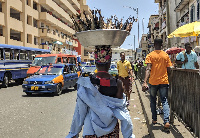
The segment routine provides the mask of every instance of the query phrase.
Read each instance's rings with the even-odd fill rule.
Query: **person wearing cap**
[[[111,59],[112,55],[111,46],[95,46],[95,62],[98,72],[95,74],[88,77],[80,77],[77,82],[77,85],[80,85],[77,93],[76,106],[72,122],[70,131],[66,138],[77,138],[82,129],[84,125],[82,137],[87,138],[111,138],[109,137],[119,138],[119,125],[118,121],[121,120],[121,128],[122,134],[124,138],[135,138],[135,135],[133,133],[133,128],[132,121],[126,106],[126,99],[123,93],[124,89],[121,81],[115,78],[108,73],[111,63]]]
[[[186,50],[179,53],[176,58],[176,64],[181,65],[181,68],[186,69],[199,69],[199,66],[197,60],[197,55],[196,53],[192,51],[192,47],[190,43],[188,42],[189,43],[185,43],[185,48]]]
[[[125,89],[124,93],[126,94],[127,102],[127,106],[129,105],[130,101],[130,95],[132,91],[131,87],[133,80],[133,76],[132,67],[129,61],[125,60],[125,53],[123,52],[120,53],[121,61],[120,59],[117,63],[118,75],[119,77],[118,78],[122,81],[125,88]],[[129,75],[130,73],[130,77]]]

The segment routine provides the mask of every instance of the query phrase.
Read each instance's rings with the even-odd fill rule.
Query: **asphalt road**
[[[73,115],[75,107],[76,100],[76,96],[77,92],[72,88],[68,90],[64,90],[62,95],[58,96],[54,96],[50,94],[38,94],[30,96],[26,96],[26,94],[22,92],[22,86],[12,83],[10,87],[6,88],[0,88],[0,138],[61,138],[65,137],[68,133],[70,129],[71,122]]]

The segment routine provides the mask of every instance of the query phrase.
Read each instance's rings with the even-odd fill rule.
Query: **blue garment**
[[[195,65],[194,64],[196,61],[197,63],[197,56],[195,52],[191,51],[191,52],[192,53],[188,54],[185,52],[187,56],[188,60],[188,62],[184,64],[182,64],[182,68],[185,69],[196,69]],[[177,55],[176,60],[179,60],[184,61],[185,60],[184,55],[184,54],[185,53],[181,52]]]
[[[121,121],[121,130],[124,138],[135,138],[134,134],[132,134],[133,130],[133,128],[131,118],[128,111],[126,107],[125,95],[123,99],[120,99],[107,96],[101,94],[94,85],[90,82],[90,78],[88,77],[80,77],[77,83],[78,83],[79,87],[77,94],[77,101],[75,110],[71,126],[71,129],[69,133],[66,137],[67,138],[72,138],[73,136],[77,136],[80,132],[82,128],[83,124],[84,125],[83,132],[83,136],[90,135],[97,135],[97,138],[98,137],[111,133],[114,129],[117,123],[118,119]]]
[[[164,117],[164,124],[168,122],[169,122],[169,107],[167,98],[168,96],[168,84],[161,84],[159,85],[150,85],[150,101],[151,101],[150,103],[152,115],[152,119],[155,121],[157,121],[156,103],[156,98],[157,92],[159,89],[160,97],[162,102]]]

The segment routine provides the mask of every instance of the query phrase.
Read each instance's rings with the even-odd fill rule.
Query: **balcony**
[[[48,32],[46,28],[43,28],[39,30],[39,33],[40,37],[46,37],[52,39],[56,41],[60,41],[64,43],[65,43],[65,39],[61,37],[60,37],[56,34],[54,35],[53,33],[49,32]]]
[[[68,0],[70,4],[75,8],[73,9],[80,10],[80,5],[77,0]]]
[[[77,14],[79,13],[75,10],[79,10],[80,9],[80,4],[79,3],[75,0],[68,0],[70,1],[62,0],[52,0],[54,1],[61,7],[63,8],[61,9],[67,9],[65,10],[71,14]],[[79,5],[75,6],[74,2],[72,1],[76,1],[77,3],[78,4],[79,4]],[[76,8],[73,7],[74,5],[75,7]]]
[[[0,25],[5,26],[5,24],[4,13],[0,12]]]
[[[40,19],[45,21],[53,26],[55,26],[61,30],[63,30],[64,33],[65,31],[68,35],[72,35],[75,34],[75,31],[71,28],[66,25],[51,15],[45,12],[41,12],[40,15]]]
[[[66,22],[68,22],[69,25],[73,25],[72,19],[70,17],[68,13],[67,13],[60,7],[54,2],[51,0],[40,0],[39,3],[48,10],[54,14],[61,19]]]
[[[8,3],[9,1],[9,6],[14,8],[15,9],[20,12],[22,12],[22,4],[21,0],[7,0]]]
[[[181,1],[177,6],[174,11],[176,12],[180,12],[182,8],[183,9],[188,3],[189,5],[189,1],[191,0],[181,0]]]
[[[36,28],[32,26],[27,24],[26,27],[28,33],[31,32],[31,34],[35,36],[39,36],[39,33],[38,28]]]
[[[26,10],[27,12],[28,10],[28,15],[29,15],[38,20],[39,18],[39,12],[36,10],[35,10],[29,6],[27,5],[25,6]]]
[[[27,42],[26,47],[39,48],[39,45],[37,45],[28,43]]]
[[[73,47],[78,47],[78,42],[74,40],[73,41]]]
[[[0,37],[0,44],[5,44],[5,37],[1,36]]]
[[[23,42],[11,39],[9,39],[8,44],[10,45],[23,46]]]
[[[11,17],[9,17],[10,27],[11,29],[21,32],[23,32],[23,25],[22,21],[20,21]]]

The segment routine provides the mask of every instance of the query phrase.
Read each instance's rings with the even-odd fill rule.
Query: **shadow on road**
[[[10,82],[8,87],[7,88],[13,87],[16,86],[22,85],[22,84],[14,82]],[[2,83],[0,83],[0,89],[5,89],[2,85]]]
[[[24,93],[25,94],[21,96],[24,97],[58,97],[56,96],[52,93],[32,93],[32,95],[27,95]],[[76,91],[72,88],[68,89],[63,90],[61,95],[73,92]]]

